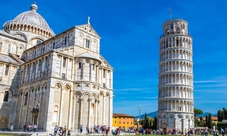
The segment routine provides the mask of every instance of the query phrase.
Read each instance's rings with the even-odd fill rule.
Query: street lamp
[[[139,128],[140,122],[139,124],[140,119],[140,115],[141,107],[137,107],[138,111],[139,109],[139,113],[138,126],[138,130]]]

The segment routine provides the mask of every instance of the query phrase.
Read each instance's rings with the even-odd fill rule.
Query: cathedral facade
[[[193,72],[192,49],[192,38],[188,32],[188,22],[182,19],[172,19],[163,23],[163,34],[159,41],[160,45],[160,49],[159,56],[160,54],[159,69],[159,85],[158,108],[158,129],[163,129],[164,131],[175,130],[175,132],[183,133],[194,127],[194,101]]]
[[[72,130],[78,130],[79,125],[83,125],[84,131],[86,126],[92,127],[95,125],[103,125],[112,126],[113,104],[113,69],[111,66],[100,53],[100,37],[90,24],[89,19],[87,24],[75,26],[57,35],[50,28],[48,24],[42,16],[37,13],[38,6],[34,2],[29,10],[18,15],[15,19],[6,22],[3,26],[3,30],[0,30],[0,121],[0,129],[8,128],[12,123],[15,129],[19,129],[28,124],[37,124],[38,130],[47,131],[51,131],[55,125],[66,127]]]

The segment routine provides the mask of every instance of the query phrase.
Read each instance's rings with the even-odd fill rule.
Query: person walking
[[[56,136],[56,135],[58,131],[58,127],[59,126],[55,125],[54,130],[54,136]]]

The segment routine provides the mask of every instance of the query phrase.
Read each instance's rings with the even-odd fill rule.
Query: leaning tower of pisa
[[[159,41],[160,45],[160,49],[159,56],[160,54],[159,69],[159,85],[158,89],[159,93],[158,100],[158,129],[161,129],[165,131],[171,130],[175,130],[177,132],[183,132],[183,133],[189,129],[194,127],[194,114],[193,81],[193,72],[192,49],[192,38],[188,32],[188,22],[184,20],[180,19],[172,19],[163,23],[163,33]]]

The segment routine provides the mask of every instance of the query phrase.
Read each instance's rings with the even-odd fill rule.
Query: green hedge
[[[227,128],[227,122],[218,122],[217,125],[219,132],[221,127],[222,128],[224,129]]]

